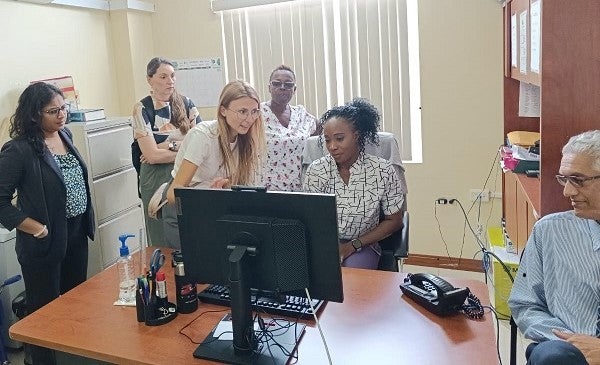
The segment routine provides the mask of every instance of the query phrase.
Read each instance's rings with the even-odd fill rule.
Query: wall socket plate
[[[475,189],[471,189],[469,192],[469,197],[470,201],[475,201],[479,199],[483,202],[488,202],[490,199],[490,192],[489,190]]]

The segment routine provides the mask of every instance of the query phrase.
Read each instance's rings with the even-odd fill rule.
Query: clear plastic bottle
[[[119,274],[119,295],[118,302],[125,304],[135,302],[136,283],[134,269],[134,264],[127,245],[126,244],[126,239],[130,237],[135,237],[135,235],[127,234],[123,234],[118,237],[121,242],[120,252],[120,256],[117,262],[117,266]]]

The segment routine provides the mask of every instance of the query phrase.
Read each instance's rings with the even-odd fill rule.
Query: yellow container
[[[494,290],[494,306],[498,314],[500,319],[509,319],[511,314],[507,303],[512,287],[512,282],[502,265],[496,258],[492,257],[492,282]],[[516,277],[519,265],[519,254],[507,253],[505,247],[500,247],[493,245],[490,249],[508,268],[513,278]]]
[[[505,245],[503,237],[503,232],[502,227],[498,226],[496,227],[489,227],[487,231],[488,235],[488,241],[492,247],[493,246],[504,247]]]

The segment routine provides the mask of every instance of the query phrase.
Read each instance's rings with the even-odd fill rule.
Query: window
[[[221,11],[224,63],[227,80],[244,79],[251,83],[264,98],[268,96],[267,82],[272,69],[281,64],[286,64],[296,71],[298,88],[295,103],[302,104],[315,115],[319,115],[334,105],[340,105],[356,97],[363,97],[372,101],[379,109],[382,115],[382,129],[394,133],[402,143],[403,160],[421,162],[420,100],[418,59],[417,0],[308,0],[286,1],[260,0],[239,0],[240,6],[249,6],[253,4],[270,4]],[[213,9],[222,9],[223,4],[228,2],[213,0]]]

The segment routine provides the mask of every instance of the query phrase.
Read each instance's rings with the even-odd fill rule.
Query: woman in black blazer
[[[95,230],[94,215],[89,191],[87,168],[72,141],[72,134],[65,126],[68,110],[62,92],[54,86],[44,83],[34,83],[26,88],[19,98],[17,109],[11,119],[10,132],[11,140],[2,147],[0,154],[0,223],[10,230],[17,228],[16,241],[16,254],[21,267],[26,290],[27,310],[31,313],[86,280],[88,259],[88,238],[93,239]],[[31,353],[35,364],[54,364],[54,354],[46,349],[34,348]],[[16,190],[18,203],[14,207],[11,202]]]

